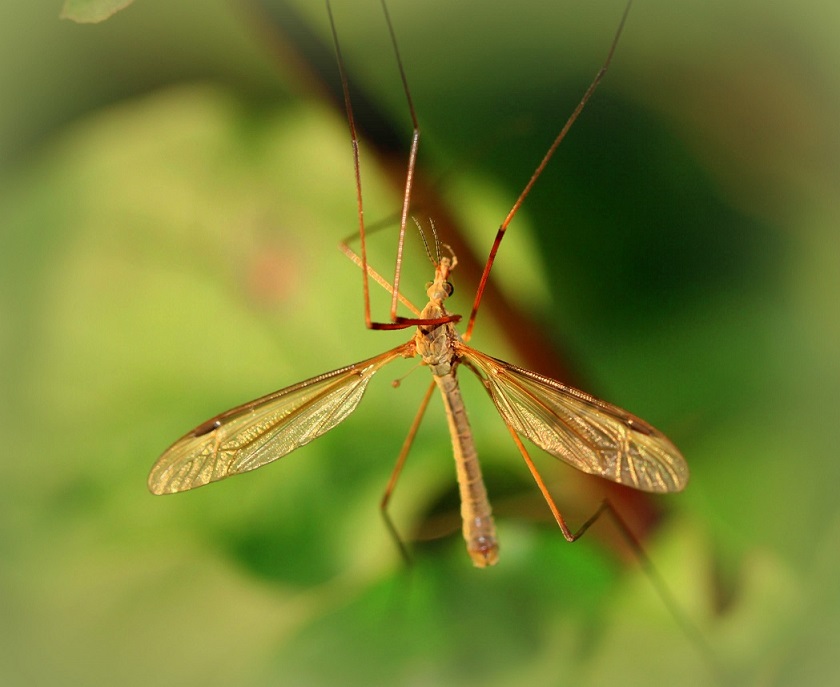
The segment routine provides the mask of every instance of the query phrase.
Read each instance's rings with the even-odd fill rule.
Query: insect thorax
[[[415,337],[415,343],[417,352],[435,376],[444,376],[450,373],[456,355],[452,344],[459,337],[451,321],[437,325],[419,325]],[[420,319],[437,319],[447,317],[449,314],[440,302],[430,301],[420,315]]]

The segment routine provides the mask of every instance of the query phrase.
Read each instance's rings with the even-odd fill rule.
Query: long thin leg
[[[575,109],[569,117],[561,130],[552,143],[498,230],[490,251],[485,267],[480,279],[472,309],[463,339],[469,341],[483,294],[493,264],[500,245],[508,226],[535,184],[559,146],[593,94],[609,67],[631,7],[633,0],[628,0],[622,17],[606,58]]]
[[[580,538],[601,515],[605,509],[607,503],[606,499],[590,518],[586,520],[576,532],[572,533],[565,520],[555,503],[543,480],[520,438],[514,429],[508,425],[509,430],[535,481],[550,509],[565,539],[571,543]],[[635,546],[639,546],[637,541]]]
[[[394,287],[383,277],[368,264],[367,269],[369,276],[387,291],[392,294],[397,294],[399,301],[405,305],[411,312],[419,317],[420,311],[414,304],[401,294],[395,291]],[[365,269],[361,257],[351,249],[346,241],[343,241],[339,244],[339,248],[344,254],[349,259],[360,268]]]
[[[398,317],[396,323],[372,323],[372,329],[401,329],[417,325],[437,325],[449,322],[457,322],[461,320],[461,315],[451,315],[441,318],[419,318],[420,310],[414,304],[401,294],[397,294],[394,287],[368,263],[366,269],[370,277],[391,294],[396,294],[400,302],[404,304],[411,312],[419,317],[413,318]],[[345,256],[362,269],[365,269],[362,258],[351,249],[345,240],[339,244],[339,248]]]
[[[415,108],[413,102],[390,15],[385,0],[381,0],[381,4],[388,28],[410,115],[413,128],[407,168],[405,188],[400,218],[400,227],[393,283],[394,288],[390,313],[391,322],[397,322],[397,298],[401,274],[403,251],[407,221],[411,198],[411,193],[419,144],[420,130]]]
[[[396,543],[405,562],[410,565],[411,559],[409,553],[388,512],[388,507],[390,499],[406,460],[424,415],[436,386],[436,382],[432,381],[423,398],[403,444],[383,495],[380,502],[380,511],[387,528]]]
[[[361,239],[361,253],[363,280],[363,288],[365,311],[365,323],[368,328],[372,328],[370,306],[367,253],[364,229],[364,214],[359,155],[359,142],[349,91],[349,87],[343,58],[330,2],[326,0],[326,6],[329,18],[340,76],[352,146],[358,218],[359,222],[359,232]]]
[[[602,515],[607,514],[615,525],[617,530],[633,552],[643,571],[650,581],[661,601],[689,639],[703,655],[710,667],[719,677],[722,673],[716,657],[704,635],[693,621],[687,617],[643,547],[619,513],[608,499],[604,499],[596,510],[575,532],[571,531],[520,438],[514,429],[507,426],[536,483],[555,519],[565,539],[571,543],[583,536],[588,530]]]
[[[352,146],[359,230],[361,261],[363,278],[364,314],[365,324],[368,329],[385,330],[405,329],[412,326],[442,324],[446,322],[457,322],[462,318],[459,314],[436,319],[403,318],[397,316],[397,305],[399,301],[399,284],[402,266],[403,249],[419,142],[420,130],[393,28],[385,1],[381,0],[405,94],[413,126],[412,141],[407,165],[406,180],[400,222],[400,227],[393,285],[390,322],[376,322],[372,320],[370,301],[369,273],[360,165],[360,144],[349,91],[349,84],[335,24],[329,0],[326,3],[336,53]]]

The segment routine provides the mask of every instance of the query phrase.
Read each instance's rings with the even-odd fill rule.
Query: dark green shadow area
[[[591,337],[604,337],[631,326],[638,330],[697,307],[698,302],[736,291],[773,289],[779,280],[786,243],[780,230],[751,217],[728,202],[705,168],[653,114],[603,90],[591,101],[527,199],[523,211],[532,221],[550,288],[565,313]],[[522,187],[529,172],[544,153],[545,142],[534,135],[505,148],[504,166],[487,161],[494,174],[509,188]],[[531,118],[529,129],[549,137],[557,119]],[[545,114],[554,102],[573,102],[580,86],[535,109]]]
[[[350,685],[397,681],[419,671],[430,681],[452,679],[464,684],[479,684],[505,673],[511,665],[532,660],[549,649],[546,637],[563,635],[562,627],[576,627],[571,644],[557,647],[557,667],[571,675],[591,651],[596,651],[602,615],[613,575],[593,551],[577,550],[571,556],[550,542],[550,533],[538,535],[540,555],[523,565],[477,571],[467,563],[459,541],[435,547],[437,553],[422,549],[411,567],[378,582],[306,627],[289,640],[275,659],[277,675],[293,681],[307,674],[308,667],[325,655],[343,655],[344,660],[324,664],[321,680]],[[553,582],[537,582],[553,578]]]

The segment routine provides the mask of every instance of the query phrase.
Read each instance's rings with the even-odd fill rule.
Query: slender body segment
[[[462,340],[453,323],[448,321],[437,325],[419,325],[414,340],[417,352],[431,371],[442,396],[451,436],[460,495],[463,533],[469,555],[477,567],[492,565],[498,561],[498,546],[493,518],[466,410],[456,376],[459,359],[454,344]],[[436,266],[434,280],[426,290],[430,301],[420,314],[420,319],[444,319],[449,315],[443,303],[452,291],[452,286],[448,280],[450,271],[458,263],[454,256],[440,258]]]

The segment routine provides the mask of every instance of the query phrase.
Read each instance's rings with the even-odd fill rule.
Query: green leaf
[[[107,19],[117,12],[132,4],[133,0],[65,0],[60,16],[63,19],[68,19],[80,23],[98,23]]]

